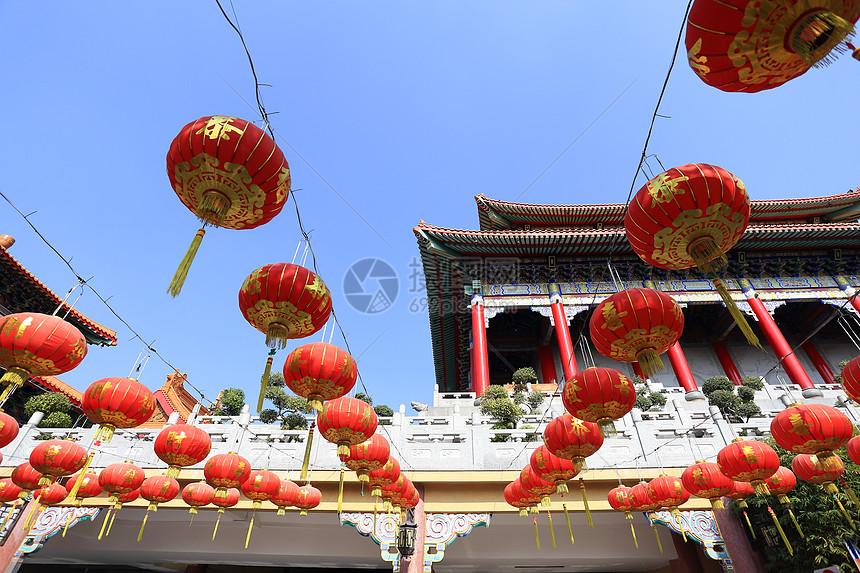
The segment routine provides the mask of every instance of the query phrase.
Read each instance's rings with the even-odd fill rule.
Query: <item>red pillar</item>
[[[671,363],[674,373],[680,384],[687,392],[697,391],[698,388],[694,378],[679,342],[676,342],[673,346],[668,349],[667,354]]]
[[[856,291],[843,276],[836,276],[835,280],[840,289],[850,300],[851,304],[856,311],[860,314],[860,301]]]
[[[472,371],[472,389],[478,396],[482,396],[489,384],[489,370],[484,308],[483,299],[481,295],[473,295],[471,299],[472,329],[473,338]]]
[[[557,384],[557,376],[556,369],[551,346],[541,346],[538,350],[542,383],[547,384]]]
[[[712,345],[726,375],[735,385],[741,385],[742,381],[741,376],[725,344],[721,341],[714,341]]]
[[[830,384],[834,384],[835,382],[832,371],[810,339],[802,343],[802,347],[820,375],[825,383]]]
[[[549,290],[551,307],[556,335],[559,346],[559,353],[565,382],[571,380],[578,371],[566,316],[559,289],[557,284],[551,284]]]
[[[647,379],[647,378],[644,374],[641,367],[638,362],[632,362],[631,364],[635,375],[643,379]]]
[[[743,291],[755,315],[760,326],[772,349],[781,362],[791,381],[799,386],[804,390],[809,389],[815,389],[814,385],[794,354],[782,333],[760,299],[756,295],[754,288],[745,279],[740,281],[743,286]]]

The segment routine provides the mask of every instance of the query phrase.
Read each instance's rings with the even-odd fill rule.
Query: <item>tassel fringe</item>
[[[20,387],[24,384],[29,376],[29,373],[20,367],[10,366],[0,379],[0,383],[10,386],[5,391],[1,399],[5,398],[7,393],[13,386]]]
[[[633,521],[630,521],[630,527],[635,547],[638,551],[639,548],[638,541],[637,539]]]
[[[339,479],[338,494],[338,515],[341,516],[343,509],[343,498],[344,484],[344,480],[345,468],[341,467]]]
[[[569,514],[566,504],[562,504],[564,512],[568,533],[570,538],[571,544],[574,544],[574,538],[571,525]]]
[[[118,512],[118,508],[117,510],[116,508],[111,516],[110,522],[108,525],[107,531],[105,535],[109,536],[116,516]]]
[[[848,522],[852,529],[856,530],[857,529],[852,519],[836,495],[834,495],[833,498],[837,504],[840,510]]]
[[[811,13],[794,26],[793,31],[789,39],[790,46],[808,65],[816,67],[825,67],[835,61],[836,57],[832,52],[840,53],[846,50],[839,44],[854,33],[854,28],[851,22],[832,12],[825,10],[818,10]]]
[[[763,349],[760,342],[749,323],[746,316],[738,307],[736,303],[732,298],[724,282],[714,274],[708,276],[715,287],[730,314],[741,331],[749,344],[759,349]]]
[[[652,527],[655,533],[657,543],[660,553],[663,554],[663,549],[659,534],[659,533],[655,524],[652,524]]]
[[[271,373],[273,357],[269,356],[267,360],[261,380],[261,384],[257,407],[258,414],[263,408],[263,404]]]
[[[306,443],[306,447],[303,459],[302,467],[300,476],[300,480],[307,482],[308,470],[313,439],[315,426],[315,422],[313,422],[310,427],[308,433],[308,437]]]
[[[588,525],[590,528],[594,528],[594,525],[588,502],[587,494],[584,481],[581,477],[579,483],[580,488],[587,520]]]
[[[148,519],[149,513],[150,515],[149,510],[147,510],[138,535],[137,538],[137,542],[141,542],[143,532]]]
[[[793,549],[779,521],[772,508],[768,506],[768,511],[771,517],[773,522],[777,529],[790,555],[793,555]]]
[[[285,348],[290,337],[290,333],[288,328],[282,324],[275,322],[273,322],[268,325],[266,332],[266,344],[269,348],[278,349],[283,349]]]
[[[711,499],[712,510],[720,510],[725,509],[725,507],[723,503],[721,498]]]
[[[245,542],[244,548],[247,549],[249,544],[250,536],[251,538],[252,529],[254,522],[256,511],[254,511],[250,520]]]
[[[805,536],[798,522],[797,521],[795,516],[790,508],[787,508],[788,513],[797,531],[801,537],[802,538],[806,537]]]
[[[766,483],[762,481],[757,482],[759,483],[753,483],[754,490],[757,496],[765,496],[770,495],[769,489]]]
[[[112,507],[108,507],[101,529],[97,538],[99,540],[101,540],[104,534],[105,530],[107,524],[113,508]]]
[[[659,355],[652,350],[646,350],[637,357],[637,361],[646,377],[651,377],[655,374],[662,371],[665,367]]]
[[[553,522],[551,514],[548,510],[547,512],[548,518],[551,535],[551,539],[553,548],[557,548],[556,542],[556,538],[554,532]]]
[[[565,494],[569,493],[569,490],[566,481],[563,480],[556,482],[556,492],[563,496]]]
[[[755,531],[752,526],[747,512],[743,510],[744,517],[753,539],[757,539],[757,537],[755,533]]]
[[[537,549],[539,551],[541,550],[540,546],[539,531],[537,523],[536,517],[533,517],[533,521],[535,534]]]
[[[215,526],[213,532],[212,539],[214,542],[217,533],[220,522],[221,517],[223,512],[223,508],[219,510],[218,515],[217,517]]]
[[[74,500],[79,490],[86,473],[96,452],[91,451],[88,456],[86,461],[83,467],[78,474],[77,478],[74,485],[72,489],[69,493],[69,498]]]
[[[179,266],[168,288],[167,292],[174,298],[179,295],[186,279],[192,263],[196,255],[205,233],[205,228],[201,228],[197,232]]]
[[[727,257],[713,239],[709,235],[695,240],[686,248],[688,253],[695,263],[697,268],[704,274],[717,272],[728,264]]]
[[[198,218],[203,224],[211,224],[217,226],[222,226],[232,204],[229,198],[223,194],[215,190],[210,190],[204,193],[195,211]]]

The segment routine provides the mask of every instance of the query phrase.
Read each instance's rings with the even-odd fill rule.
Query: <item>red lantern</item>
[[[215,494],[215,489],[204,482],[197,482],[186,485],[183,489],[181,495],[184,502],[190,506],[189,514],[198,514],[197,508],[211,504]]]
[[[11,478],[14,484],[20,487],[22,490],[20,497],[26,498],[30,492],[38,488],[43,475],[32,467],[29,463],[25,462],[12,469]]]
[[[39,504],[46,507],[50,507],[58,505],[64,501],[68,495],[68,492],[65,487],[57,483],[53,483],[48,485],[44,486],[37,490],[35,496]]]
[[[844,465],[840,457],[835,454],[824,458],[820,458],[809,454],[797,454],[792,461],[792,469],[794,473],[804,481],[811,483],[822,485],[827,493],[835,494],[839,491],[833,483],[844,473]]]
[[[521,471],[519,478],[523,488],[528,495],[540,496],[541,505],[546,507],[551,505],[550,495],[556,493],[556,483],[543,479],[536,474],[530,465],[526,465]]]
[[[373,470],[369,472],[368,477],[371,488],[371,496],[381,497],[383,488],[394,484],[400,476],[401,471],[399,462],[394,458],[389,456],[388,460],[383,467],[377,470]]]
[[[151,511],[157,511],[157,507],[159,503],[165,503],[174,499],[179,495],[180,491],[179,483],[175,479],[165,476],[152,476],[144,480],[140,488],[140,495],[149,502],[137,539],[138,543],[141,540],[143,531]]]
[[[582,420],[598,424],[602,428],[612,428],[612,421],[619,419],[631,410],[636,400],[636,392],[632,381],[619,371],[607,368],[589,368],[576,374],[564,386],[562,397],[564,405],[571,415]]]
[[[406,520],[406,510],[413,509],[420,503],[420,496],[414,484],[410,482],[410,486],[405,495],[400,498],[400,505],[402,512],[402,519]]]
[[[357,367],[354,359],[350,354],[334,345],[325,343],[313,343],[300,346],[290,353],[284,365],[283,372],[286,385],[297,395],[307,398],[309,405],[316,410],[320,410],[324,401],[339,398],[347,394],[354,387],[357,377]]]
[[[683,471],[681,478],[682,484],[689,493],[697,497],[710,500],[713,510],[725,509],[721,499],[732,491],[732,480],[721,473],[719,466],[715,463],[699,461]]]
[[[239,502],[240,494],[239,490],[235,488],[224,488],[221,487],[217,488],[213,497],[212,503],[219,508],[215,526],[213,532],[212,540],[214,541],[220,522],[221,516],[225,513],[225,509],[235,506]]]
[[[144,471],[139,467],[127,461],[123,463],[115,463],[108,466],[99,473],[99,484],[101,488],[110,493],[109,500],[115,504],[121,495],[130,493],[139,489],[144,481],[145,475]]]
[[[647,482],[641,481],[640,483],[632,487],[629,495],[632,497],[632,500],[636,510],[645,512],[650,514],[661,509],[662,505],[650,497],[647,487]]]
[[[414,495],[417,505],[417,489],[416,491],[414,485],[409,479],[402,475],[403,480],[393,486],[393,490],[391,498],[391,503],[395,511],[399,513],[404,512],[406,506]]]
[[[115,429],[136,427],[148,421],[151,417],[156,405],[153,393],[133,378],[108,377],[97,381],[90,385],[84,393],[81,403],[84,414],[94,423],[101,426],[94,439],[110,441]]]
[[[576,419],[568,412],[551,420],[545,429],[544,442],[550,453],[564,459],[568,459],[580,464],[584,463],[585,458],[597,452],[604,442],[604,438],[597,424]]]
[[[287,479],[281,481],[277,494],[269,500],[278,507],[277,515],[284,515],[286,506],[287,507],[295,505],[299,491],[299,486]]]
[[[391,484],[381,488],[381,496],[384,502],[384,508],[389,509],[390,510],[396,503],[396,498],[406,489],[408,480],[405,475],[399,474],[396,480]]]
[[[696,267],[711,280],[731,314],[751,344],[760,347],[758,340],[717,273],[728,263],[724,254],[735,245],[747,227],[750,215],[750,202],[743,184],[738,178],[722,168],[706,164],[687,164],[661,173],[643,186],[634,197],[625,214],[625,231],[630,245],[643,261],[658,268],[677,270]]]
[[[631,512],[637,509],[632,493],[632,488],[621,486],[611,489],[607,498],[610,505],[614,510],[624,512],[626,520],[632,520],[633,516]]]
[[[119,494],[117,497],[117,506],[115,506],[115,509],[121,509],[122,504],[129,503],[137,500],[140,496],[140,488],[128,492]]]
[[[860,464],[860,435],[849,440],[847,444],[847,452],[851,460],[856,464]]]
[[[0,479],[0,502],[7,503],[18,499],[23,491],[22,488],[15,484],[11,478]]]
[[[206,482],[220,491],[230,488],[239,488],[249,478],[251,471],[250,463],[243,457],[233,452],[225,454],[219,454],[214,456],[208,460],[204,468],[204,474]]]
[[[348,455],[350,446],[359,444],[371,438],[377,428],[377,417],[372,407],[368,404],[358,399],[347,397],[342,397],[325,403],[317,418],[317,425],[321,435],[328,441],[338,445],[337,453],[344,461]]]
[[[529,497],[523,489],[519,477],[505,487],[504,496],[507,503],[512,506],[519,509],[519,515],[522,517],[527,517],[529,508],[539,502],[539,499]]]
[[[201,462],[208,456],[211,450],[211,439],[208,433],[198,427],[187,424],[174,424],[161,430],[154,443],[154,449],[157,456],[169,466],[167,473],[168,477],[177,477],[182,467],[192,466]]]
[[[736,481],[745,481],[751,483],[756,493],[760,495],[768,495],[768,490],[764,481],[770,477],[776,472],[780,465],[778,456],[772,448],[763,442],[751,440],[747,441],[737,438],[719,451],[717,458],[717,463],[722,474]]]
[[[566,482],[574,478],[581,471],[582,465],[580,462],[575,462],[553,455],[546,446],[539,446],[532,454],[530,458],[530,466],[534,473],[541,479],[554,482],[558,493],[562,495],[569,492]]]
[[[591,339],[600,354],[620,362],[638,362],[646,376],[650,376],[663,369],[663,364],[659,356],[675,344],[683,331],[684,317],[680,307],[671,296],[656,290],[633,287],[612,295],[600,303],[592,315],[590,322]]]
[[[261,507],[263,501],[266,501],[276,496],[280,487],[281,480],[276,474],[267,470],[257,470],[250,472],[248,479],[241,485],[241,492],[249,499],[253,501],[252,508],[255,510]]]
[[[55,440],[43,441],[33,449],[29,457],[29,461],[32,467],[37,471],[44,474],[39,483],[41,487],[52,482],[54,478],[70,475],[83,468],[87,460],[87,454],[85,449],[74,442],[69,440]]]
[[[860,402],[860,355],[848,362],[841,372],[842,388],[850,398],[856,402]]]
[[[0,318],[0,365],[7,370],[0,380],[7,387],[0,396],[1,405],[13,390],[22,386],[29,376],[55,376],[71,370],[81,362],[87,353],[86,340],[79,330],[67,322],[57,317],[38,313],[13,313]]]
[[[794,473],[786,467],[780,466],[775,474],[766,480],[767,485],[771,495],[777,496],[780,503],[788,504],[790,499],[785,495],[796,487],[797,483],[797,479]]]
[[[291,183],[289,166],[280,149],[265,132],[248,121],[226,116],[212,116],[201,118],[186,125],[173,141],[167,155],[167,171],[172,187],[183,204],[204,222],[175,275],[168,291],[174,296],[179,294],[191,263],[201,242],[206,224],[229,229],[251,229],[267,223],[280,212],[287,199]]]
[[[690,494],[683,486],[682,482],[679,478],[664,474],[649,481],[646,487],[649,497],[656,503],[669,510],[675,518],[679,518],[679,512],[678,507],[689,500]]]
[[[356,472],[357,476],[359,482],[369,483],[369,476],[370,472],[381,468],[388,462],[390,455],[390,447],[388,442],[382,435],[374,433],[370,440],[351,446],[349,452],[349,458],[345,463],[346,467]]]
[[[99,484],[98,476],[94,473],[90,472],[83,475],[80,479],[80,483],[73,502],[73,507],[81,507],[84,499],[99,496],[103,491]],[[68,492],[71,493],[76,482],[80,476],[76,474],[68,479],[65,485]]]
[[[747,506],[745,500],[755,494],[755,491],[750,483],[743,481],[732,481],[732,490],[724,496],[736,501],[738,501],[741,508],[746,508]]]
[[[835,408],[821,404],[796,404],[777,414],[770,427],[773,438],[782,447],[792,452],[816,455],[820,457],[826,457],[844,445],[852,438],[853,426],[847,416]]]
[[[860,4],[851,0],[818,0],[812,3],[793,0],[767,0],[763,1],[733,0],[727,2],[715,0],[697,0],[692,6],[688,19],[686,38],[689,64],[704,82],[721,90],[731,92],[756,92],[776,87],[804,73],[814,65],[829,63],[831,51],[847,38],[860,15]]]
[[[307,516],[307,511],[318,506],[321,501],[321,494],[319,490],[307,484],[300,487],[295,500],[294,505],[300,509],[300,516]]]
[[[18,423],[15,419],[4,412],[0,411],[0,448],[4,447],[12,442],[17,436],[19,432],[19,427]]]

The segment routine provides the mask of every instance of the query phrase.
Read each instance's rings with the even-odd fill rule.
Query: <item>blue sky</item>
[[[305,227],[311,230],[320,272],[333,293],[335,306],[369,390],[378,403],[430,402],[434,377],[426,311],[414,312],[410,263],[418,257],[412,227],[422,219],[442,227],[477,228],[474,195],[539,203],[624,202],[687,3],[616,2],[609,11],[605,4],[567,1],[518,2],[497,0],[233,2],[263,87],[263,97],[289,163]],[[203,115],[222,114],[255,120],[253,81],[240,42],[213,2],[80,3],[7,1],[0,3],[4,167],[0,187],[49,239],[110,302],[148,340],[212,399],[222,387],[239,386],[254,397],[266,354],[262,335],[245,322],[238,309],[237,292],[246,275],[263,264],[291,260],[300,238],[292,203],[270,224],[251,231],[208,231],[181,296],[173,300],[164,292],[198,225],[172,192],[164,168],[169,143],[183,125]],[[835,194],[858,186],[856,90],[859,64],[844,56],[829,68],[813,71],[777,89],[757,94],[727,94],[706,86],[687,66],[683,45],[660,112],[649,148],[667,167],[690,162],[713,162],[740,176],[755,199]],[[77,308],[120,334],[117,348],[92,349],[80,367],[61,378],[79,389],[104,376],[127,375],[142,347],[90,292]],[[342,284],[348,267],[367,256],[385,259],[401,278],[397,300],[386,312],[360,314],[344,299]],[[17,237],[13,256],[61,295],[75,283],[74,276],[7,205],[0,203],[0,231]],[[153,358],[140,379],[153,389],[160,387],[170,369]],[[629,90],[530,188],[530,183],[629,85]]]

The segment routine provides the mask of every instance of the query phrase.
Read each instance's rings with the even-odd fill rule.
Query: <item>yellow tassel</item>
[[[86,461],[83,467],[79,473],[74,485],[72,489],[69,493],[69,499],[75,499],[83,480],[85,475],[89,468],[95,453],[94,451],[91,451],[88,456]]]
[[[566,521],[568,533],[569,533],[571,544],[574,544],[574,538],[571,525],[569,514],[567,509],[566,504],[562,504]]]
[[[345,468],[341,467],[339,480],[338,497],[338,514],[340,515],[343,510],[343,498],[344,484],[344,480]]]
[[[835,54],[845,51],[841,44],[854,30],[853,24],[835,13],[828,10],[816,10],[808,13],[793,26],[791,35],[787,38],[791,49],[805,61],[808,65],[818,67],[825,67],[836,60]]]
[[[722,498],[711,499],[712,511],[713,511],[725,509],[724,505],[721,499]]]
[[[555,548],[557,547],[552,518],[551,514],[548,510],[547,512],[550,529],[552,545],[554,549]]]
[[[537,550],[539,551],[541,550],[540,546],[539,531],[536,519],[536,517],[533,517],[533,521],[536,539]]]
[[[633,521],[631,519],[630,523],[630,527],[634,542],[634,544],[637,550],[639,549],[638,542],[636,535]]]
[[[46,508],[46,507],[42,506],[36,514],[31,524],[27,525],[25,525],[25,529],[26,535],[29,535],[30,531]]]
[[[376,501],[374,501],[373,516],[373,531],[375,535],[376,530],[377,518],[377,512],[378,510]]]
[[[140,542],[142,538],[143,531],[148,519],[149,514],[149,510],[147,510],[143,521],[137,537],[137,541]]]
[[[248,529],[245,542],[245,549],[249,548],[248,547],[251,534],[256,512],[254,511],[250,520]]]
[[[698,269],[704,274],[715,273],[727,265],[728,261],[726,256],[720,249],[712,237],[706,236],[693,240],[686,250],[695,263]]]
[[[805,536],[798,522],[797,521],[795,516],[790,508],[787,508],[788,512],[789,515],[796,529],[801,537],[804,538]]]
[[[750,520],[746,511],[743,512],[747,524],[753,539],[757,539],[755,532],[751,524]]]
[[[851,488],[847,482],[844,478],[840,481],[842,486],[852,503],[855,507],[860,508],[860,502]]]
[[[565,481],[558,481],[560,482],[556,482],[557,492],[558,494],[562,496],[565,494],[569,493],[569,490],[567,485]]]
[[[104,534],[107,523],[112,511],[112,507],[108,507],[100,532],[97,539],[101,540]]]
[[[637,361],[646,377],[651,377],[655,374],[662,371],[664,369],[664,365],[659,355],[652,350],[646,350],[637,357]]]
[[[765,482],[759,482],[753,484],[754,490],[757,496],[765,496],[770,495],[769,488]]]
[[[205,233],[205,227],[198,230],[178,268],[171,282],[167,291],[172,297],[176,297],[181,291],[191,265]]]
[[[12,515],[15,511],[20,505],[22,501],[19,497],[10,507],[0,527],[0,531],[4,530]]]
[[[66,537],[66,532],[68,529],[71,523],[72,519],[74,515],[74,510],[70,511],[69,516],[65,525],[63,529],[62,537]]]
[[[589,506],[588,501],[584,480],[581,478],[579,478],[579,483],[585,511],[588,525],[590,528],[594,528],[594,525]]]
[[[306,448],[304,454],[301,472],[300,476],[300,480],[307,482],[309,463],[314,433],[315,423],[314,421],[309,428],[308,435],[306,442]]]
[[[34,499],[29,512],[25,520],[23,527],[25,530],[29,530],[29,525],[32,518],[33,518],[34,512],[39,503],[39,498],[41,494],[40,492]]]
[[[230,209],[232,204],[229,198],[221,192],[214,190],[207,190],[202,196],[194,213],[203,224],[209,223],[218,226],[222,226]]]
[[[0,397],[0,401],[6,398],[13,388],[23,386],[30,374],[24,369],[14,366],[10,366],[0,379],[0,383],[8,386]]]
[[[737,306],[723,281],[714,274],[708,275],[708,277],[712,282],[730,314],[750,345],[762,349],[760,342],[747,320],[746,316]]]
[[[841,512],[842,512],[852,529],[856,530],[856,527],[852,519],[845,509],[840,500],[834,494],[833,498],[836,502]]]
[[[115,510],[112,515],[107,529],[106,536],[109,536],[116,516],[119,510]]]
[[[687,538],[682,517],[679,510],[677,508],[673,508],[670,513],[678,522],[678,526],[681,532],[683,541],[686,543],[687,542]]]
[[[269,356],[267,360],[261,380],[260,394],[258,400],[257,408],[258,414],[263,408],[263,404],[266,390],[268,386],[273,361],[273,357]]]
[[[652,524],[655,534],[658,547],[661,554],[663,554],[663,550],[662,545],[658,531],[656,525]]]
[[[212,539],[214,542],[218,529],[218,525],[219,527],[221,517],[223,512],[223,508],[218,510],[220,511],[219,512],[217,517],[215,526],[213,532]]]
[[[603,437],[609,437],[614,436],[617,432],[616,428],[612,420],[606,420],[608,421],[599,422],[598,426]]]
[[[788,551],[790,555],[793,555],[793,549],[779,521],[772,508],[768,507],[768,511]]]

